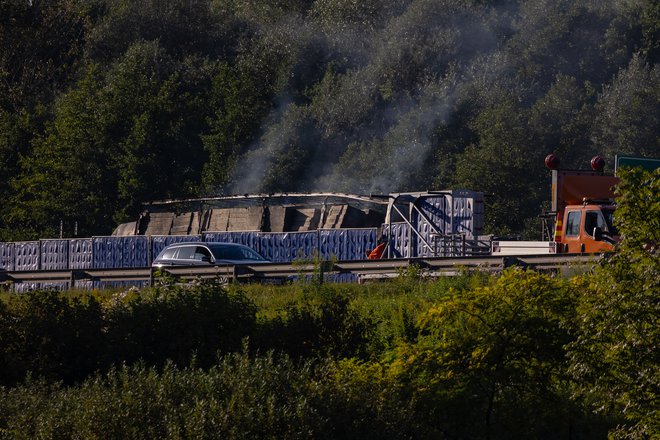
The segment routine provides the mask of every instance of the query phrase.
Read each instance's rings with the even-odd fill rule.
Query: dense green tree
[[[571,369],[582,395],[586,396],[598,411],[615,411],[623,415],[630,423],[615,432],[616,438],[654,438],[660,435],[660,355],[657,348],[660,338],[660,303],[657,298],[660,287],[660,168],[654,172],[635,170],[622,173],[622,182],[618,187],[617,224],[623,238],[616,253],[606,260],[594,273],[579,299],[577,338],[570,349]]]
[[[170,55],[180,60],[191,54],[202,55],[221,60],[234,57],[237,47],[235,43],[241,32],[241,24],[236,17],[209,0],[177,0],[165,2],[150,0],[112,0],[114,1],[100,1],[104,11],[96,18],[96,22],[89,34],[85,47],[85,55],[95,62],[107,64],[122,56],[136,41],[158,41],[159,45]]]
[[[113,138],[112,146],[118,153],[112,160],[118,176],[117,187],[117,209],[114,214],[115,221],[122,222],[135,217],[142,202],[161,198],[182,197],[194,194],[198,191],[202,167],[206,160],[200,136],[207,130],[206,117],[208,113],[207,92],[213,69],[205,65],[204,61],[189,57],[182,63],[177,63],[171,58],[155,43],[135,43],[122,59],[115,63],[107,75],[104,92],[109,108],[109,118],[104,121],[106,128]]]
[[[198,91],[200,82],[208,81],[213,70],[191,59],[186,71],[180,71],[155,43],[137,43],[105,73],[94,67],[66,94],[57,102],[55,121],[49,126],[45,135],[34,142],[34,154],[24,159],[22,176],[14,182],[19,198],[15,212],[16,217],[29,218],[34,230],[53,236],[58,230],[60,221],[64,221],[68,236],[77,222],[79,235],[108,234],[116,223],[136,217],[142,202],[164,197],[179,197],[194,194],[199,183],[201,170],[205,157],[199,135],[206,127],[203,116],[207,110],[206,96]]]
[[[593,136],[596,143],[607,157],[613,159],[615,155],[639,155],[647,157],[658,157],[660,150],[660,113],[648,109],[660,109],[660,69],[657,65],[649,66],[640,55],[636,55],[631,58],[629,65],[622,69],[613,81],[605,87],[596,106],[597,115],[594,128]]]
[[[543,158],[545,154],[542,148],[531,148],[527,117],[512,98],[503,97],[502,101],[494,106],[483,111],[476,116],[472,126],[479,139],[478,143],[469,145],[457,160],[453,183],[454,187],[483,191],[486,195],[486,229],[489,233],[500,234],[508,234],[524,229],[525,220],[539,214],[542,200],[546,197],[548,186],[543,171]]]
[[[594,113],[592,101],[595,100],[595,92],[590,84],[579,85],[573,77],[558,75],[547,93],[539,98],[530,109],[529,127],[534,148],[542,152],[557,154],[561,161],[561,166],[568,169],[576,169],[585,168],[592,157],[597,154],[604,154],[604,151],[591,141],[590,135],[594,117]],[[535,164],[537,168],[541,170],[540,164]],[[548,200],[550,196],[549,190],[547,196]]]
[[[12,210],[12,218],[23,220],[22,227],[39,237],[55,237],[59,232],[60,220],[65,224],[67,236],[72,234],[76,221],[80,228],[79,233],[87,235],[98,233],[110,226],[113,206],[114,179],[109,163],[112,158],[112,151],[108,151],[109,133],[100,129],[100,120],[104,113],[97,84],[97,71],[91,68],[73,90],[60,100],[57,107],[55,121],[49,125],[45,135],[33,141],[33,154],[22,158],[22,173],[13,183],[18,198]]]
[[[209,158],[204,165],[203,174],[203,187],[206,193],[216,192],[224,185],[228,184],[234,170],[234,166],[239,156],[246,150],[270,107],[268,88],[263,85],[256,84],[251,76],[233,69],[226,65],[222,65],[213,79],[209,99],[209,105],[214,114],[209,119],[209,134],[203,136],[203,144]]]
[[[393,375],[403,393],[409,397],[417,415],[429,423],[437,432],[437,438],[552,438],[594,434],[584,430],[582,417],[586,417],[570,400],[570,384],[566,370],[564,345],[572,340],[570,328],[574,319],[576,296],[570,283],[537,273],[512,270],[503,274],[494,285],[455,295],[439,302],[420,318],[418,339],[413,342],[401,344],[386,363],[388,375]]]
[[[32,1],[8,0],[0,3],[0,108],[18,112],[24,107],[33,108],[38,104],[44,104],[43,100],[51,99],[58,89],[72,80],[72,66],[76,64],[80,56],[85,32],[85,17],[77,10],[75,2],[67,0],[36,0]]]

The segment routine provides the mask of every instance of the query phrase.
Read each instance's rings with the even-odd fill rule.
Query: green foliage
[[[578,317],[577,340],[570,346],[571,370],[579,386],[578,391],[589,399],[596,410],[620,412],[629,423],[614,434],[618,438],[653,438],[660,435],[658,388],[660,384],[660,357],[657,348],[660,337],[658,293],[660,289],[660,261],[658,250],[660,239],[660,169],[649,173],[638,169],[621,173],[622,181],[618,188],[617,224],[623,237],[616,254],[605,260],[589,279],[580,303]]]
[[[228,184],[234,170],[233,165],[244,151],[246,142],[254,133],[268,108],[267,90],[261,88],[247,72],[237,72],[226,65],[221,65],[213,79],[209,105],[216,111],[209,123],[211,133],[203,136],[204,147],[208,154],[208,161],[204,164],[203,179],[204,188],[210,193],[217,191],[219,187]]]
[[[538,214],[538,202],[547,192],[547,183],[534,164],[541,163],[545,152],[541,150],[528,150],[529,139],[525,129],[527,123],[526,116],[513,99],[504,97],[501,101],[480,113],[474,122],[474,128],[479,137],[479,143],[468,146],[457,162],[453,179],[454,187],[475,189],[486,193],[486,230],[490,233],[504,235],[520,231],[525,219]],[[511,175],[517,176],[514,182],[510,180]]]
[[[68,382],[81,379],[100,367],[100,354],[103,346],[101,305],[91,297],[83,299],[65,297],[54,291],[40,291],[30,294],[10,297],[9,302],[0,306],[0,365],[2,369],[0,384],[12,384],[23,379],[26,373],[30,372],[50,380],[64,380]]]
[[[255,329],[255,309],[251,302],[240,292],[229,292],[214,283],[202,283],[191,287],[167,285],[127,294],[124,300],[112,301],[105,315],[108,363],[123,361],[130,363],[142,360],[148,365],[162,365],[168,359],[179,365],[188,365],[194,355],[198,365],[207,366],[214,363],[217,353],[238,350],[243,339],[251,336]]]
[[[402,344],[392,354],[388,367],[416,409],[436,430],[450,436],[485,438],[553,438],[559,432],[571,432],[577,414],[569,415],[573,411],[568,394],[569,389],[565,374],[565,354],[563,346],[571,340],[570,325],[574,319],[575,293],[566,282],[535,273],[511,270],[504,273],[497,283],[448,298],[430,309],[419,321],[420,335],[415,343]]]
[[[242,439],[265,438],[309,438],[321,435],[327,422],[315,409],[310,401],[313,396],[313,372],[308,364],[296,364],[289,359],[270,355],[250,359],[245,352],[224,357],[208,371],[192,368],[180,369],[169,363],[160,373],[154,369],[139,365],[114,369],[106,375],[94,377],[78,387],[65,388],[34,382],[9,390],[0,389],[0,437],[16,439],[41,438],[90,438],[121,439],[129,437],[134,439],[227,438]]]
[[[256,325],[254,305],[240,292],[228,292],[213,284],[202,284],[190,287],[164,286],[140,291],[136,289],[120,292],[107,300],[96,300],[92,295],[69,296],[53,291],[41,291],[11,296],[6,304],[0,302],[0,361],[2,384],[12,385],[23,380],[27,373],[52,381],[61,379],[68,383],[82,380],[97,370],[106,370],[112,365],[142,361],[151,366],[161,367],[168,360],[184,367],[194,358],[197,365],[206,367],[215,363],[218,354],[239,350],[243,339],[254,335]]]
[[[361,314],[351,306],[351,296],[349,292],[336,288],[328,287],[324,284],[317,284],[312,291],[305,292],[299,301],[285,305],[274,318],[262,324],[261,339],[254,342],[259,346],[283,351],[294,357],[330,356],[335,357],[366,357],[369,341],[374,331],[374,324],[370,318]]]
[[[630,59],[630,63],[621,69],[611,84],[606,86],[596,106],[597,118],[594,132],[597,142],[602,145],[603,153],[610,157],[617,155],[626,155],[652,157],[657,157],[660,150],[660,139],[658,135],[660,128],[660,117],[657,112],[649,112],[643,109],[660,106],[660,70],[657,65],[649,66],[641,56],[637,54]]]
[[[643,438],[655,434],[654,393],[657,368],[654,284],[640,277],[655,249],[624,243],[621,251],[592,276],[565,280],[518,269],[507,270],[500,278],[469,274],[429,281],[413,270],[393,282],[343,286],[319,282],[276,286],[233,287],[227,292],[211,284],[184,286],[166,284],[150,289],[121,291],[108,298],[40,292],[15,296],[0,304],[0,367],[6,388],[0,388],[0,433],[7,438],[57,437],[118,438],[130,433],[134,438],[226,437],[360,438],[554,438],[573,435],[582,438],[601,438],[625,416],[630,425],[611,434]],[[633,173],[622,184],[622,212],[636,212],[655,191],[657,177]],[[653,239],[658,230],[619,219],[626,234],[637,229]],[[647,189],[628,197],[625,192],[640,185]],[[27,370],[40,379],[20,382]],[[89,362],[86,372],[77,364],[82,358]],[[69,372],[65,384],[51,385]],[[601,415],[590,414],[592,406],[600,409]],[[289,355],[270,354],[272,349]],[[102,373],[94,375],[91,365]]]

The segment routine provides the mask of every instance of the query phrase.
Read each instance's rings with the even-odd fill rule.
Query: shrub
[[[11,296],[6,304],[0,306],[0,352],[3,360],[0,364],[2,368],[1,384],[11,385],[24,378],[27,372],[53,380],[63,380],[68,383],[82,379],[99,368],[99,358],[104,345],[102,310],[100,305],[93,297],[67,297],[55,291],[37,291],[29,293]]]
[[[417,342],[400,344],[387,358],[388,372],[400,386],[402,398],[413,404],[416,416],[441,438],[554,438],[560,435],[579,431],[581,413],[571,401],[564,346],[572,340],[570,329],[575,316],[576,294],[566,282],[533,272],[509,270],[493,285],[474,289],[439,302],[420,318]]]
[[[34,381],[10,390],[0,389],[0,437],[16,439],[40,438],[169,439],[192,438],[226,439],[281,438],[311,438],[324,431],[327,421],[320,416],[310,403],[315,374],[308,363],[298,364],[285,357],[276,358],[272,354],[251,358],[244,352],[227,355],[207,371],[189,367],[181,369],[169,363],[160,371],[140,365],[111,370],[107,375],[91,378],[80,386],[64,388],[56,385],[49,386]]]
[[[106,317],[108,347],[106,364],[122,362],[132,363],[141,360],[150,366],[158,366],[169,360],[180,366],[187,365],[194,355],[199,366],[214,365],[218,352],[224,353],[240,349],[242,339],[253,335],[256,323],[256,307],[239,291],[228,291],[216,283],[201,283],[190,286],[166,285],[134,292],[121,300],[111,301],[106,310]]]
[[[351,296],[349,292],[336,287],[321,285],[311,286],[312,291],[305,291],[299,301],[288,304],[280,310],[280,314],[262,323],[261,336],[258,341],[258,346],[282,350],[294,357],[363,357],[367,355],[370,338],[375,328],[372,320],[360,313],[351,306]]]

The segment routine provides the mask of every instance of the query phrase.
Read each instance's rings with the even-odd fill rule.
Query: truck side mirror
[[[603,239],[603,231],[601,227],[594,227],[592,235],[595,241],[602,241]]]

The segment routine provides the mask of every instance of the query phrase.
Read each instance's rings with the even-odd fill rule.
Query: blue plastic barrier
[[[69,269],[83,269],[92,268],[93,262],[93,246],[91,238],[84,238],[82,239],[71,239],[69,242]]]
[[[4,243],[0,243],[0,269],[4,269],[8,271],[14,271],[14,253],[15,243],[8,242],[8,243],[2,242]]]
[[[334,258],[338,260],[351,260],[366,259],[368,254],[377,244],[377,228],[368,228],[366,229],[331,229],[319,230],[319,254],[322,259],[327,260]]]
[[[242,244],[258,251],[259,243],[258,231],[234,231],[230,232],[205,232],[203,235],[203,241],[208,242],[222,242]]]
[[[145,267],[149,266],[149,238],[146,236],[133,236],[129,237],[92,237],[93,255],[93,268],[126,268]]]
[[[296,232],[274,233],[258,233],[259,245],[258,251],[266,258],[274,262],[290,262],[300,259],[311,259],[318,253],[318,235],[316,230],[311,232]]]
[[[388,239],[388,246],[390,247],[391,257],[394,258],[409,258],[413,255],[410,244],[410,237],[411,233],[410,228],[405,222],[388,224],[383,225],[383,233]],[[388,250],[386,248],[384,257],[387,257]]]
[[[17,271],[40,270],[40,245],[38,241],[31,241],[29,242],[16,242],[14,249],[14,270]]]
[[[40,240],[40,258],[41,270],[65,270],[69,268],[69,240],[57,239],[51,240]]]

